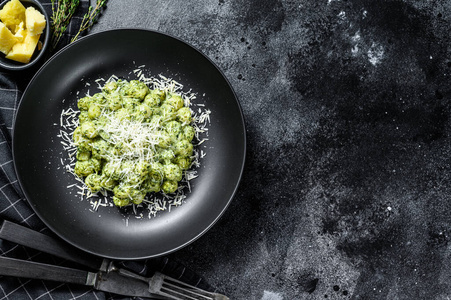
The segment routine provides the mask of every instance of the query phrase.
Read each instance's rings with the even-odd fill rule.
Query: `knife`
[[[0,239],[6,240],[30,248],[68,260],[79,264],[92,270],[96,271],[100,270],[105,272],[110,260],[95,256],[71,246],[63,241],[41,233],[34,230],[12,222],[5,220],[2,223],[0,219]]]
[[[151,299],[167,299],[149,292],[149,285],[142,281],[136,280],[120,275],[110,267],[111,260],[91,255],[68,245],[62,241],[9,221],[5,220],[0,225],[0,239],[6,240],[74,262],[88,268],[90,271],[68,268],[29,261],[20,260],[11,258],[0,257],[0,275],[47,280],[84,285],[92,287],[98,290],[123,295],[130,296],[151,297]]]
[[[152,294],[149,289],[149,284],[143,281],[120,275],[117,271],[103,272],[93,272],[46,264],[4,257],[0,257],[0,275],[46,280],[75,284],[88,286],[97,290],[127,296],[132,296],[143,297],[153,299],[167,299],[167,298]]]
[[[128,296],[136,296],[154,299],[205,299],[228,300],[228,296],[207,291],[155,271],[153,276],[148,278],[122,268],[116,267],[113,261],[88,254],[72,247],[62,241],[14,223],[0,220],[0,238],[72,261],[86,267],[89,271],[58,266],[4,257],[0,256],[0,275],[55,281],[89,286],[97,290]]]

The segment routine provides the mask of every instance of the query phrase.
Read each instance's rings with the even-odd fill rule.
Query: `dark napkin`
[[[45,60],[45,58],[38,66],[26,71],[15,72],[0,70],[0,225],[3,220],[8,220],[36,230],[42,233],[54,236],[53,232],[47,228],[33,211],[26,200],[18,182],[14,167],[11,148],[12,144],[12,130],[15,116],[22,94],[30,80]],[[0,299],[124,299],[128,298],[96,291],[87,287],[46,281],[24,279],[0,276]],[[145,276],[150,276],[157,270],[175,278],[207,290],[213,290],[203,279],[180,263],[165,257],[145,260],[118,262],[121,266]],[[71,267],[78,267],[65,261],[37,251],[5,241],[0,239],[0,255],[8,257],[35,261]],[[90,4],[89,0],[81,0],[70,24],[67,32],[56,49],[48,54],[47,58],[69,43],[70,39],[77,32],[83,16],[87,11]],[[50,17],[52,9],[50,0],[41,1]]]

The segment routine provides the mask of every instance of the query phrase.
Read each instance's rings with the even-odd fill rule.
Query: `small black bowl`
[[[36,64],[39,60],[44,54],[48,46],[50,38],[50,19],[44,8],[41,3],[37,0],[19,0],[26,8],[32,6],[44,15],[46,22],[46,27],[41,35],[40,40],[42,43],[42,47],[40,50],[36,49],[29,63],[24,63],[18,62],[5,58],[4,54],[0,52],[0,67],[4,69],[13,70],[23,70],[31,67]],[[11,0],[5,0],[0,5],[0,9],[1,9]]]

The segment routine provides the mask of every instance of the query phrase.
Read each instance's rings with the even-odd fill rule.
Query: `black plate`
[[[224,75],[207,57],[183,41],[158,32],[138,29],[118,29],[90,35],[66,47],[51,58],[37,73],[25,91],[18,110],[13,132],[13,151],[15,166],[20,183],[31,206],[46,225],[67,242],[85,251],[108,258],[125,259],[136,259],[154,257],[172,252],[185,246],[201,236],[220,218],[234,196],[242,174],[245,159],[246,141],[243,115],[235,94]],[[187,194],[186,203],[171,210],[160,213],[155,217],[138,219],[131,215],[127,223],[125,214],[116,207],[102,207],[96,212],[89,211],[91,205],[66,187],[74,182],[74,176],[61,169],[61,158],[66,155],[58,135],[60,129],[59,122],[61,110],[76,106],[77,92],[84,93],[89,89],[94,90],[94,86],[87,87],[86,82],[92,83],[99,78],[107,78],[111,75],[128,78],[133,70],[143,64],[153,75],[162,74],[184,84],[184,90],[191,90],[197,93],[199,103],[204,103],[211,112],[208,140],[205,144],[205,156],[198,171],[199,176],[191,181],[192,192]]]

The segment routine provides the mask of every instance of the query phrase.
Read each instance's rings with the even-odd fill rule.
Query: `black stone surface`
[[[393,0],[389,1],[361,0],[277,0],[162,1],[128,0],[110,2],[93,32],[114,28],[131,27],[154,29],[176,36],[195,46],[208,56],[222,69],[236,91],[245,115],[248,139],[248,157],[242,183],[232,204],[220,221],[202,238],[171,256],[204,276],[213,286],[233,299],[451,299],[451,123],[451,53],[450,49],[451,1]]]

